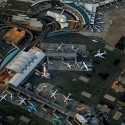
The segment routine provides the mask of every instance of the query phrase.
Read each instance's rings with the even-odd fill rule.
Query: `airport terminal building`
[[[10,84],[15,87],[18,87],[20,84],[25,82],[34,71],[34,70],[38,64],[44,61],[44,59],[45,55],[42,50],[35,47],[31,48],[28,52],[23,51],[23,50],[18,53],[6,66],[6,68],[10,73],[12,77],[8,82]]]

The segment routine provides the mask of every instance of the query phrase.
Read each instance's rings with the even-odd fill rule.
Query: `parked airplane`
[[[103,14],[99,12],[97,12],[97,14],[103,16]]]
[[[98,28],[102,27],[98,25],[93,25],[96,26]]]
[[[28,110],[30,112],[34,112],[32,111],[38,112],[36,108],[37,108],[38,104],[33,104],[29,101],[28,101],[30,104],[31,105]]]
[[[63,43],[62,43],[59,45],[56,44],[57,49],[55,50],[58,51],[62,51],[62,49]]]
[[[106,51],[105,51],[101,53],[100,50],[100,49],[96,52],[98,53],[94,56],[97,57],[98,57],[106,59],[103,55],[107,54]]]
[[[3,100],[6,100],[7,94],[0,96],[1,97],[0,102]]]
[[[98,24],[105,24],[105,22],[98,22]]]
[[[33,86],[29,83],[28,83],[26,84],[25,85],[25,89],[31,89],[32,87]]]
[[[43,89],[48,87],[48,85],[44,85],[40,88],[42,89],[38,89],[37,87],[37,89],[39,92],[43,90]]]
[[[101,20],[101,18],[96,18],[95,21]]]
[[[91,40],[94,42],[99,42],[97,40],[93,39]]]
[[[71,65],[67,62],[68,63],[62,62],[63,63],[68,66],[64,67],[67,68],[71,69],[74,65]]]
[[[18,97],[22,99],[20,100],[16,100],[21,102],[18,104],[20,105],[24,105],[22,104],[26,105],[26,102],[24,102],[28,99],[24,98]]]
[[[75,50],[74,45],[70,48],[74,51],[77,52],[79,48],[76,48]]]
[[[67,101],[74,100],[69,98],[72,94],[70,94],[69,92],[67,97],[63,95],[64,99],[65,99],[64,102],[65,103],[66,102],[67,104]]]
[[[86,66],[85,62],[82,62],[83,64],[80,69],[81,71],[84,67],[85,68],[87,72],[88,71],[92,69],[89,69],[87,65]]]
[[[54,112],[53,115],[57,118],[55,119],[54,120],[53,124],[56,125],[60,123],[61,124],[62,124],[61,119],[64,117],[58,117]]]
[[[55,96],[60,94],[56,94],[58,90],[56,89],[53,93],[50,89],[51,95],[51,99],[53,96],[55,100],[57,98]]]
[[[93,29],[94,27],[97,31],[99,29],[94,25],[93,24]]]

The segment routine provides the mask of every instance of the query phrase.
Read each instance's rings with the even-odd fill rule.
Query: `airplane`
[[[55,100],[57,98],[55,96],[60,94],[56,94],[58,90],[56,89],[53,93],[50,89],[51,95],[51,99],[53,96]]]
[[[39,92],[43,90],[45,87],[46,89],[48,85],[44,85],[40,88],[42,89],[38,89],[37,87],[37,89]]]
[[[76,48],[75,50],[74,45],[70,48],[73,50],[76,52],[77,52],[79,48]]]
[[[70,65],[67,61],[67,63],[63,62],[61,62],[68,66],[64,67],[67,68],[71,69],[72,67],[73,66],[75,65]]]
[[[98,25],[93,25],[96,26],[98,28],[102,27]]]
[[[86,62],[82,62],[83,64],[80,69],[81,71],[84,67],[85,68],[87,72],[88,71],[90,70],[86,64],[84,63]]]
[[[28,84],[25,84],[25,89],[27,89],[31,88],[31,84],[30,83],[26,83]]]
[[[24,98],[18,97],[22,99],[17,101],[20,101],[19,105],[24,105],[22,104],[26,105],[26,102],[24,102],[28,99]]]
[[[106,59],[103,55],[107,54],[105,50],[102,54],[100,51],[100,49],[96,52],[98,53],[94,56],[97,57],[98,57]]]
[[[13,97],[12,93],[8,92],[10,91],[4,90],[2,94],[7,93],[10,95],[11,101],[13,98]]]
[[[96,21],[101,20],[101,18],[97,18],[97,19],[94,20]]]
[[[31,112],[34,110],[36,112],[38,112],[36,108],[37,108],[38,104],[33,104],[29,101],[27,102],[29,102],[31,106],[29,107],[28,111]]]
[[[67,101],[74,100],[69,98],[72,94],[68,93],[68,96],[67,97],[63,95],[64,99],[65,97],[64,104],[66,102],[67,104]]]
[[[97,12],[97,15],[99,15],[103,16],[103,14],[99,12]]]
[[[58,51],[62,51],[62,49],[61,49],[63,45],[63,43],[62,43],[59,45],[56,44],[57,49],[55,50]]]
[[[91,40],[94,42],[99,42],[97,40],[93,39]]]
[[[99,29],[94,25],[93,24],[93,29],[94,27],[97,31]]]
[[[0,96],[1,97],[0,102],[3,100],[6,100],[7,94]]]
[[[105,24],[105,22],[98,22],[98,24]]]
[[[56,125],[60,124],[58,123],[62,124],[61,119],[63,119],[63,117],[58,117],[54,112],[53,115],[57,118],[55,119],[54,120],[53,124]]]

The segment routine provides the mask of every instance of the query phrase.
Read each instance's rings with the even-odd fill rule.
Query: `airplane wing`
[[[70,101],[74,99],[66,99]]]
[[[34,111],[37,112],[39,112],[35,109],[37,108],[33,108]]]
[[[87,71],[88,69],[88,68],[86,64],[84,63],[86,62],[83,62],[84,66],[86,69]]]
[[[59,120],[58,120],[61,125],[63,123]]]
[[[104,56],[100,55],[101,58],[106,59]]]

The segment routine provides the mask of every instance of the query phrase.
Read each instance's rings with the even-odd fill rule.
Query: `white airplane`
[[[64,99],[65,99],[64,102],[65,103],[66,102],[67,104],[67,101],[74,100],[69,98],[72,94],[70,94],[69,92],[67,97],[63,95]]]
[[[57,49],[55,50],[58,51],[62,51],[62,49],[61,49],[63,45],[63,43],[62,43],[59,45],[56,44]]]
[[[94,25],[93,24],[93,29],[94,27],[97,31],[99,29]]]
[[[48,87],[48,85],[44,85],[40,88],[42,89],[38,89],[37,87],[37,89],[39,92]]]
[[[105,22],[98,22],[98,24],[105,24]]]
[[[18,96],[18,97],[22,99],[16,101],[20,101],[19,105],[24,105],[22,104],[26,105],[26,102],[24,101],[28,100],[26,98],[22,98]]]
[[[105,50],[102,54],[100,51],[100,49],[96,52],[98,53],[94,56],[97,57],[98,57],[106,59],[103,55],[107,54]]]
[[[75,50],[74,45],[70,48],[74,51],[77,52],[79,48],[76,48]]]
[[[101,18],[96,18],[95,21],[101,20]]]
[[[3,100],[6,100],[7,94],[0,96],[1,97],[0,102]]]
[[[26,83],[28,84],[25,84],[25,89],[28,89],[32,87],[30,83]]]
[[[55,96],[60,94],[56,94],[58,90],[56,89],[53,93],[50,89],[51,95],[51,99],[53,96],[55,100],[57,98]]]
[[[71,69],[74,65],[71,65],[67,62],[68,63],[62,62],[63,63],[68,66],[64,67],[67,68]]]
[[[99,42],[97,40],[93,39],[91,40],[94,42]]]
[[[103,16],[103,14],[99,12],[97,12],[97,14]]]
[[[90,70],[86,64],[85,63],[84,61],[83,64],[80,69],[81,71],[84,67],[85,68],[87,72],[88,71]]]
[[[94,25],[98,28],[100,28],[102,26],[96,25]]]

